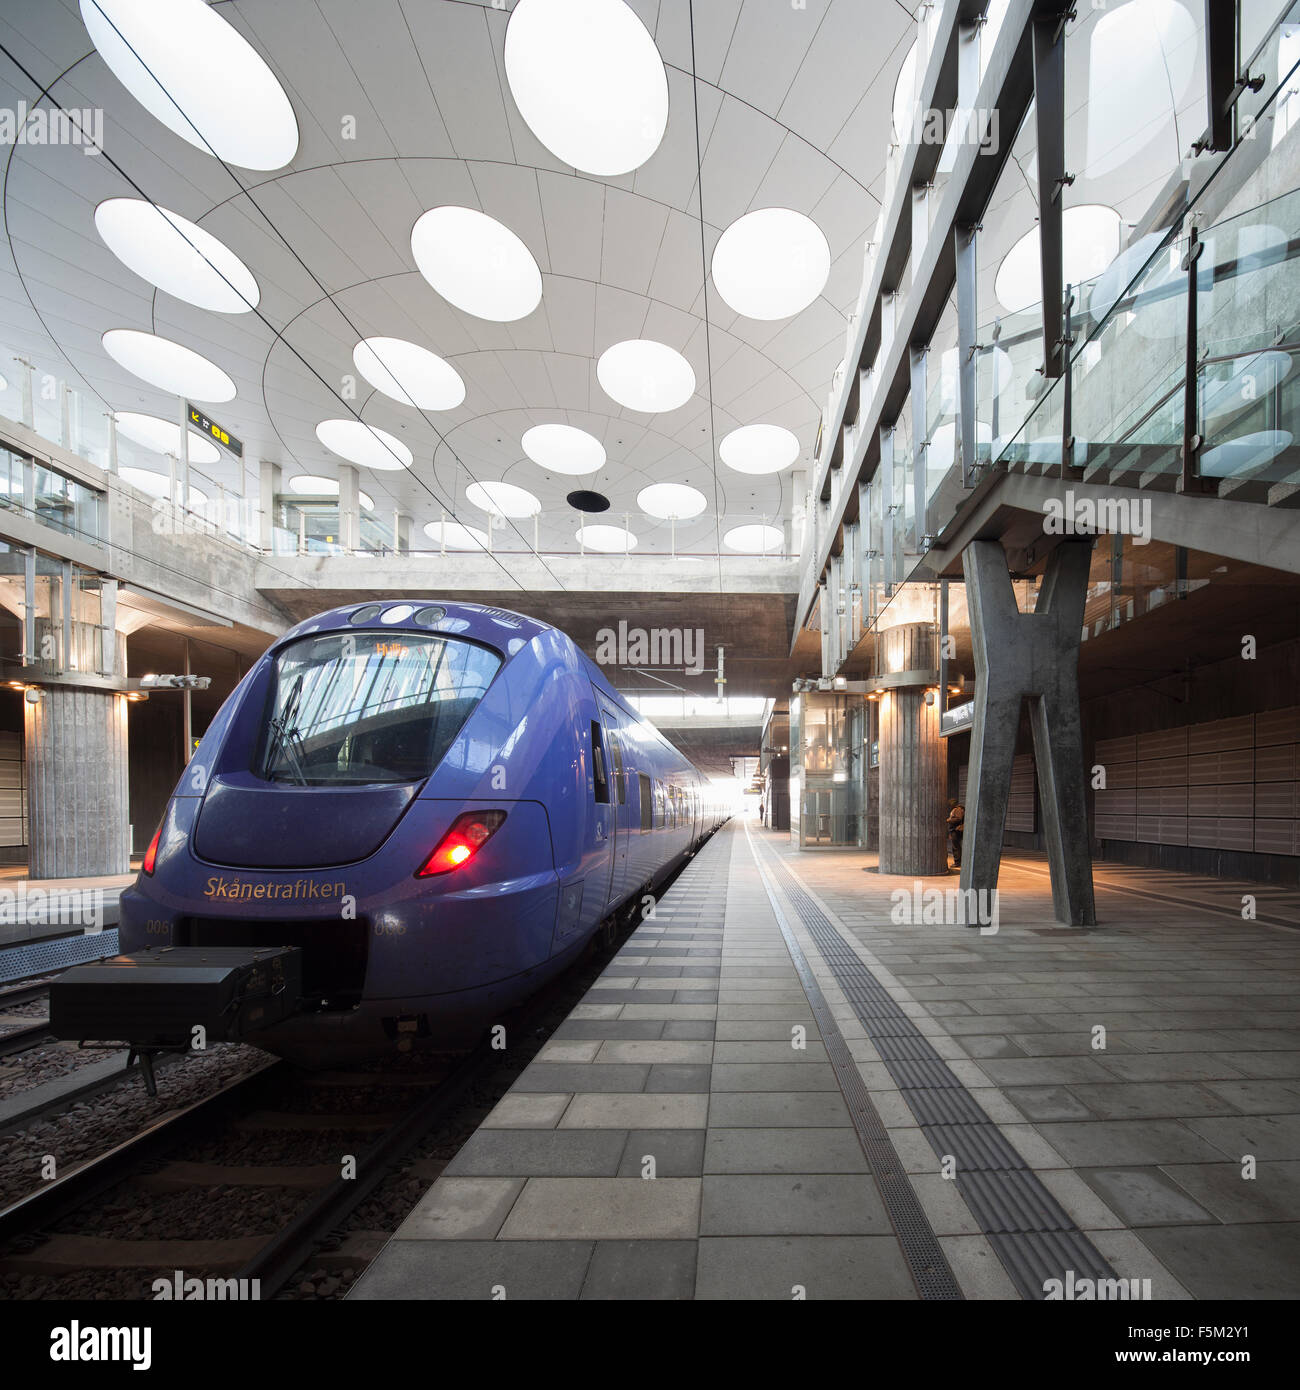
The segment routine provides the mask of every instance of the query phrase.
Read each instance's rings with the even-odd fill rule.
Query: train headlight
[[[415,877],[435,876],[454,870],[470,860],[505,821],[507,812],[500,810],[464,812],[453,823],[423,864],[416,872]]]

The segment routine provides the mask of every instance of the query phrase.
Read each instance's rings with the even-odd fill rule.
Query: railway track
[[[509,1054],[483,1047],[454,1059],[406,1059],[371,1071],[301,1074],[273,1058],[200,1098],[150,1119],[136,1133],[0,1208],[0,1297],[153,1297],[158,1278],[236,1281],[262,1299],[290,1293],[295,1274],[322,1265],[357,1276],[412,1205],[408,1196],[393,1193],[406,1163],[430,1145],[445,1156],[418,1163],[410,1170],[423,1188],[459,1144],[453,1124],[459,1112],[470,1110],[469,1133],[583,995],[634,923],[629,918],[603,937],[603,944],[508,1018]],[[350,1233],[347,1225],[372,1197],[381,1215]]]

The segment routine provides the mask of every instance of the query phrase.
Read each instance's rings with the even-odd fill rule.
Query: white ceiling
[[[661,148],[635,173],[603,182],[559,165],[522,122],[504,80],[502,54],[508,11],[476,0],[223,0],[215,6],[263,55],[290,95],[302,136],[293,164],[271,175],[228,169],[157,122],[127,94],[91,46],[74,0],[0,0],[0,42],[65,108],[103,107],[105,149],[127,176],[75,146],[3,149],[6,243],[0,251],[0,345],[64,376],[86,394],[83,411],[140,410],[175,418],[176,402],[116,367],[99,343],[108,328],[153,330],[206,354],[234,378],[239,395],[212,413],[245,441],[250,455],[281,462],[286,473],[335,474],[338,461],[314,437],[318,421],[349,413],[333,394],[355,379],[360,416],[406,441],[417,459],[411,474],[361,472],[379,510],[400,506],[421,526],[445,511],[472,525],[485,519],[464,497],[471,481],[509,480],[541,497],[543,547],[573,549],[580,518],[563,500],[578,485],[606,492],[614,507],[601,521],[619,522],[648,482],[690,482],[710,499],[706,514],[676,528],[679,549],[715,552],[721,530],[750,520],[790,517],[791,474],[749,478],[715,462],[715,443],[734,427],[763,421],[793,429],[809,459],[823,402],[860,288],[863,243],[876,221],[895,77],[916,30],[909,6],[890,0],[694,0],[695,88],[693,92],[689,0],[628,0],[657,42],[668,71],[670,116]],[[177,301],[125,270],[94,232],[94,206],[113,196],[144,196],[213,232],[253,270],[263,294],[258,314],[218,315]],[[450,202],[480,208],[524,240],[543,271],[543,303],[523,320],[504,324],[475,319],[450,306],[416,272],[410,230],[423,210]],[[744,212],[780,204],[815,219],[832,247],[831,277],[821,297],[795,318],[773,323],[738,318],[702,280],[719,234]],[[408,338],[448,358],[469,388],[459,409],[425,416],[372,391],[351,364],[355,341],[371,334]],[[614,341],[641,336],[660,339],[688,357],[700,386],[680,410],[648,417],[618,408],[597,385],[594,359]],[[523,430],[554,419],[587,429],[604,441],[610,463],[595,480],[547,475],[521,452]],[[0,104],[35,103],[38,89],[0,52]],[[668,548],[668,523],[632,522],[644,549]],[[206,469],[214,481],[244,493],[237,463]],[[696,178],[696,101],[703,179]],[[346,117],[355,117],[355,139],[342,138]]]

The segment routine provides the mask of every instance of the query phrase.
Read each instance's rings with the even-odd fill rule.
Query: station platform
[[[914,918],[927,889],[955,890],[957,876],[916,881],[878,876],[873,853],[792,851],[787,835],[732,821],[702,849],[476,1133],[468,1140],[351,1291],[352,1299],[1021,1299],[1107,1297],[1284,1299],[1300,1296],[1300,1026],[1294,932],[1300,921],[1298,890],[1098,864],[1098,928],[1070,929],[1053,922],[1046,861],[1025,854],[1003,862],[997,932]],[[1258,895],[1257,920],[1242,920],[1242,893]]]

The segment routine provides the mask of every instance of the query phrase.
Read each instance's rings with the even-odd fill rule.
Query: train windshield
[[[443,636],[402,631],[333,633],[296,642],[277,658],[271,713],[258,759],[257,774],[270,781],[303,785],[360,785],[420,781],[432,773],[495,676],[502,659],[486,648]]]

